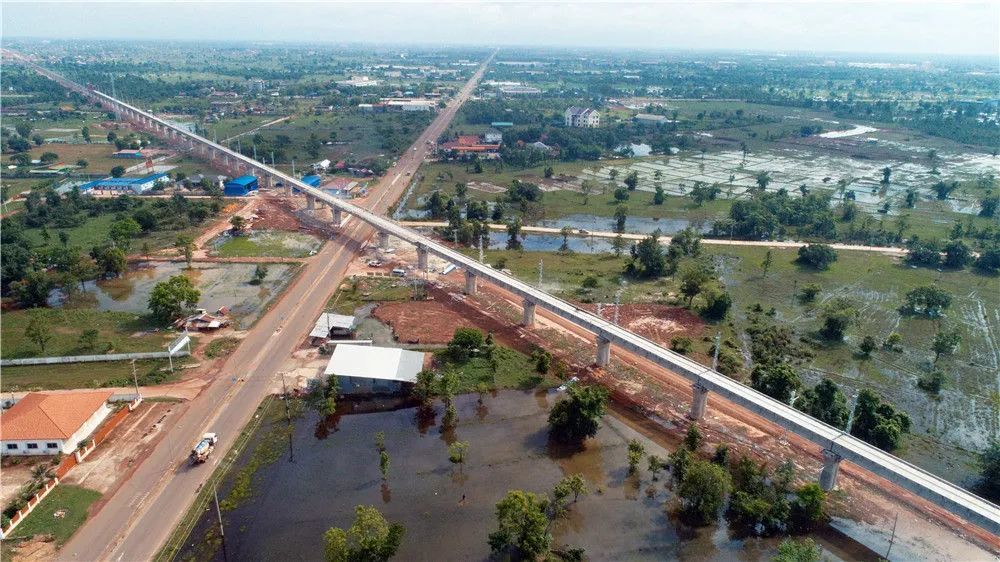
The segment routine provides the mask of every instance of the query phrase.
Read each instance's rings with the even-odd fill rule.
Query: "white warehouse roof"
[[[404,382],[415,383],[417,374],[423,369],[424,353],[394,348],[338,344],[335,349],[324,372],[325,375],[399,381]]]

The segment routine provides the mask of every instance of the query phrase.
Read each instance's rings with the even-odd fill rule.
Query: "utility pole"
[[[544,269],[543,260],[540,258],[538,268],[538,288],[541,289],[543,282],[543,273]]]
[[[135,359],[132,359],[131,363],[134,383],[135,387],[136,394],[137,400],[140,396],[139,387],[137,381],[137,376],[135,363]]]
[[[613,321],[614,325],[618,325],[619,321],[620,297],[621,297],[622,289],[619,289],[615,295],[615,305]]]
[[[294,177],[296,176],[295,167],[295,161],[293,157],[291,161],[292,167],[292,176]]]
[[[217,485],[213,485],[213,489],[214,501],[215,505],[218,523],[219,524],[220,536],[222,540],[224,559],[227,559],[226,547],[224,529],[223,521],[222,521],[217,489]]]
[[[481,235],[478,240],[478,244],[479,262],[482,263],[484,262],[484,255],[482,237]]]
[[[721,343],[721,330],[717,335],[715,339],[715,347],[713,356],[712,367],[712,371],[717,371],[718,361],[720,351]]]
[[[289,462],[294,462],[294,457],[292,427],[288,402],[288,397],[285,379],[285,374],[283,371],[281,375],[282,381],[282,386],[283,390],[282,395],[286,416],[286,421],[289,429],[288,433],[289,447]]]
[[[252,145],[253,149],[253,157],[256,162],[258,159],[257,154],[256,145],[255,143]]]
[[[898,512],[896,512],[895,517],[894,523],[888,549],[887,550],[885,557],[886,560],[889,560],[889,556],[894,543],[894,539],[896,530],[896,527],[898,523]]]

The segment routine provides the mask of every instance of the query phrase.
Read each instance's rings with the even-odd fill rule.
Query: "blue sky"
[[[237,2],[22,2],[3,0],[2,31],[4,36],[68,38],[220,40],[279,40],[333,42],[564,46],[756,51],[972,54],[1000,56],[1000,2],[708,2],[474,2]]]

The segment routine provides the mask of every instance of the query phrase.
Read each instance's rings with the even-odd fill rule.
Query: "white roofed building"
[[[341,394],[384,394],[400,392],[408,385],[415,383],[418,373],[423,369],[425,354],[420,352],[384,347],[338,344],[330,358],[324,373],[325,376],[336,375],[340,384]]]
[[[351,337],[356,326],[356,319],[354,316],[342,315],[324,312],[319,317],[309,335],[312,338],[325,340],[329,338],[338,337]]]

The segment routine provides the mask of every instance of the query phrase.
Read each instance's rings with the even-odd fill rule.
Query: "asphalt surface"
[[[303,340],[327,301],[342,280],[347,267],[374,233],[373,229],[360,221],[348,220],[341,234],[308,262],[298,277],[272,309],[263,316],[224,365],[213,382],[189,404],[186,411],[159,444],[95,516],[89,520],[59,552],[57,560],[89,560],[138,561],[153,558],[191,505],[202,485],[226,453],[241,430],[250,420],[258,405],[274,386],[284,363]],[[363,205],[374,212],[383,213],[401,196],[429,149],[428,140],[438,140],[480,80],[491,56],[389,171]],[[205,465],[191,466],[186,458],[190,447],[208,430],[219,434],[219,443],[211,459]]]

